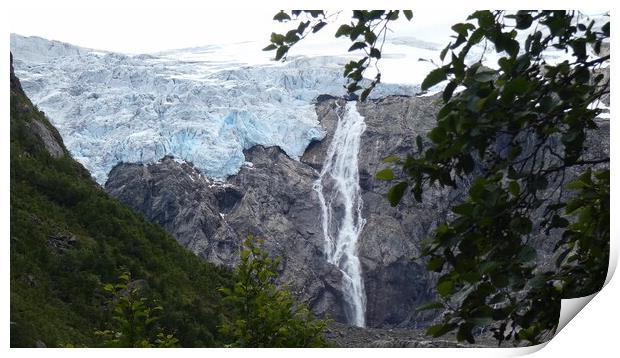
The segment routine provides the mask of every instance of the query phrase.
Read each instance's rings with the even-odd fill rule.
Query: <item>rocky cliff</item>
[[[327,96],[320,96],[315,106],[318,118],[326,133],[324,140],[312,142],[299,161],[291,159],[280,148],[256,146],[244,152],[247,161],[238,174],[230,177],[224,182],[211,182],[190,164],[167,157],[155,164],[119,164],[110,173],[105,188],[109,193],[166,228],[185,246],[208,261],[232,266],[237,263],[240,244],[249,232],[264,239],[264,246],[270,253],[283,257],[281,283],[288,286],[297,296],[308,301],[312,309],[319,315],[328,315],[340,322],[346,322],[341,284],[341,271],[326,260],[318,195],[313,188],[323,164],[340,115],[344,107],[342,100]],[[366,221],[358,243],[358,255],[361,263],[366,296],[366,325],[372,327],[422,327],[435,318],[432,313],[416,312],[416,306],[434,299],[434,277],[426,271],[422,262],[418,260],[420,244],[439,222],[445,221],[449,214],[449,207],[462,198],[463,192],[431,188],[424,191],[423,203],[416,203],[408,196],[394,209],[384,197],[391,183],[376,180],[373,174],[385,166],[383,159],[390,155],[404,156],[414,151],[415,136],[428,132],[433,126],[438,97],[416,97],[390,96],[357,104],[358,111],[365,118],[366,130],[362,133],[359,160],[360,185],[363,202],[362,216]],[[597,156],[609,154],[609,122],[602,119],[598,134],[588,138],[589,155]],[[539,258],[540,263],[550,262],[553,239],[541,240]]]
[[[237,262],[240,244],[247,234],[251,233],[265,240],[264,246],[271,253],[282,257],[282,281],[299,297],[307,300],[314,311],[320,315],[328,315],[338,321],[345,321],[340,283],[340,271],[325,260],[321,222],[321,212],[313,185],[317,179],[337,121],[337,99],[327,97],[316,103],[316,113],[327,133],[325,140],[312,143],[300,161],[291,159],[280,148],[256,146],[244,152],[248,164],[224,182],[211,182],[190,164],[167,157],[155,164],[119,164],[110,173],[105,188],[109,193],[166,228],[185,246],[208,261],[232,265]],[[432,299],[432,280],[421,263],[411,259],[418,255],[419,243],[445,214],[449,199],[441,200],[442,193],[428,193],[436,198],[416,206],[406,200],[396,208],[391,208],[385,197],[389,184],[375,180],[372,175],[382,166],[382,159],[391,154],[403,155],[412,149],[413,138],[429,129],[434,118],[435,98],[388,97],[358,105],[358,110],[365,118],[367,129],[363,134],[359,160],[360,182],[363,200],[363,216],[366,221],[359,243],[359,252],[367,298],[366,319],[369,326],[410,326],[423,325],[432,317],[416,313],[415,306]]]

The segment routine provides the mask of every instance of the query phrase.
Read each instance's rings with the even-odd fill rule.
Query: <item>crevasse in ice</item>
[[[346,59],[330,57],[296,58],[284,63],[270,63],[248,64],[218,57],[223,50],[215,46],[133,56],[92,50],[35,37],[23,37],[12,33],[11,42],[15,70],[27,95],[43,110],[58,129],[72,155],[88,169],[99,183],[104,183],[111,168],[119,162],[154,162],[167,155],[190,161],[208,177],[221,180],[237,172],[244,162],[243,150],[257,144],[281,147],[291,158],[300,158],[310,141],[324,138],[324,131],[319,124],[312,101],[320,94],[344,95],[342,67]],[[374,96],[399,93],[412,93],[412,88],[396,85],[384,85],[375,91]]]

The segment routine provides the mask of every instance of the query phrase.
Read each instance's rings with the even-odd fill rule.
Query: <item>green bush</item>
[[[271,259],[268,254],[257,247],[254,242],[253,238],[250,234],[244,243],[245,247],[241,254],[241,263],[235,271],[237,279],[232,288],[221,288],[226,306],[231,316],[220,328],[221,333],[226,336],[230,347],[323,347],[327,344],[322,333],[328,321],[315,319],[305,303],[297,304],[288,291],[277,288],[274,283],[281,258]]]
[[[109,324],[109,329],[95,331],[95,334],[103,339],[103,347],[109,347],[152,348],[150,347],[166,348],[178,346],[178,340],[173,334],[165,333],[157,324],[164,309],[161,305],[156,305],[145,297],[143,293],[144,288],[137,284],[138,281],[132,281],[130,272],[123,272],[119,277],[120,282],[116,284],[108,283],[103,286],[103,290],[111,296],[109,305],[112,313],[112,320]]]

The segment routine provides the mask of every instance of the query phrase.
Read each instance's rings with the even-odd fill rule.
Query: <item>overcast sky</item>
[[[267,2],[254,2],[235,0],[113,0],[97,1],[75,0],[19,0],[9,3],[9,32],[29,36],[34,35],[90,48],[127,53],[143,53],[203,45],[244,41],[259,41],[267,43],[271,32],[289,29],[290,25],[281,25],[271,19],[281,6],[291,7],[301,2],[274,0]],[[444,2],[435,0],[431,2],[413,2],[421,8],[414,9],[414,20],[410,23],[403,20],[393,24],[394,36],[414,36],[426,41],[436,42],[443,45],[449,40],[451,25],[464,20],[469,13],[476,8],[500,7],[516,3],[497,0],[491,1]],[[307,41],[317,43],[333,40],[336,24],[334,24]],[[353,4],[360,8],[376,6],[376,2],[361,0],[351,2],[339,1],[338,5],[344,8]],[[540,5],[564,4],[559,7],[570,7],[574,0],[544,1],[529,2]],[[318,0],[310,3],[317,8],[333,8],[334,0]],[[410,4],[403,1],[387,1],[380,4],[385,7]],[[340,17],[340,22],[349,19],[351,10],[344,10]],[[602,2],[589,1],[593,7]]]
[[[272,19],[279,7],[288,8],[299,2],[272,0],[260,7],[238,0],[195,0],[107,0],[103,1],[67,0],[19,0],[10,3],[9,30],[13,33],[28,36],[37,36],[89,48],[132,54],[157,52],[167,50],[216,44],[226,44],[242,42],[253,42],[221,50],[208,56],[222,55],[227,58],[249,64],[269,63],[274,54],[261,51],[268,43],[271,32],[285,32],[298,24],[280,24]],[[438,9],[442,1],[418,3],[427,7],[413,8],[413,19],[410,23],[403,18],[391,24],[388,42],[397,38],[414,38],[436,44],[434,53],[407,46],[388,45],[383,48],[383,58],[381,62],[382,81],[392,83],[420,83],[424,77],[433,67],[430,63],[417,61],[421,58],[437,60],[439,52],[450,40],[452,24],[464,21],[475,8],[501,7],[501,1],[495,0],[485,6],[484,1],[468,1],[463,4],[453,3]],[[351,10],[343,10],[333,21],[320,32],[304,39],[303,43],[290,51],[288,55],[328,55],[337,56],[348,55],[347,48],[351,45],[348,39],[335,39],[334,34],[339,25],[350,20]],[[330,9],[335,0],[319,0],[312,2],[313,7]],[[348,3],[361,8],[371,8],[373,3],[362,0]],[[390,1],[381,5],[397,7],[400,2]],[[548,1],[537,1],[538,5],[554,4]],[[374,69],[367,71],[366,76],[374,77]],[[572,0],[560,4],[569,7]],[[212,8],[227,4],[228,8]],[[338,12],[327,10],[328,15]]]
[[[21,0],[9,5],[12,9],[9,19],[10,32],[28,36],[34,35],[90,48],[128,53],[140,53],[151,52],[210,44],[246,41],[261,41],[267,43],[271,31],[283,30],[291,26],[281,26],[272,19],[278,8],[257,8],[247,7],[243,10],[202,8],[193,4],[173,2],[176,6],[159,2],[126,1],[127,5],[110,0],[94,5],[84,6],[85,2],[61,1],[45,1]],[[411,24],[403,20],[394,25],[395,35],[414,35],[424,40],[445,43],[450,33],[450,26],[456,22],[464,20],[468,13],[466,9],[456,10],[452,9],[439,11],[422,9],[414,11],[414,20]],[[332,41],[336,24],[333,29],[327,28],[309,42]],[[347,20],[351,11],[345,11],[340,16],[340,20]]]

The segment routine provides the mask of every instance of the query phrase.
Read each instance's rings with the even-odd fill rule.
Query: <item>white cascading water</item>
[[[345,310],[349,324],[360,327],[365,327],[365,312],[366,300],[360,263],[357,253],[357,243],[365,222],[362,216],[362,209],[363,203],[360,193],[358,165],[358,157],[360,146],[361,136],[366,128],[363,117],[357,111],[356,102],[347,102],[343,116],[340,112],[342,107],[337,108],[338,123],[327,153],[319,178],[313,186],[318,195],[322,210],[322,222],[327,260],[338,267],[341,271],[343,276],[342,289],[346,305]]]

